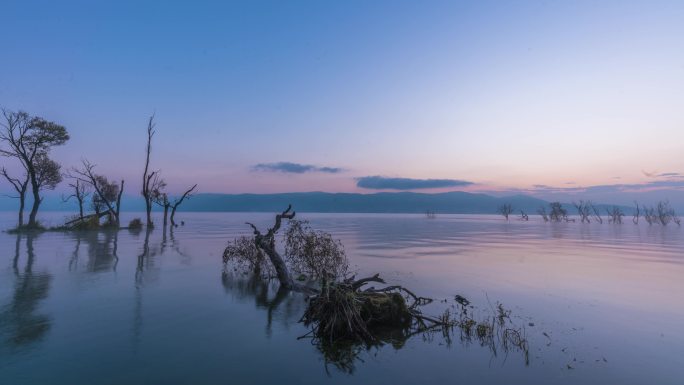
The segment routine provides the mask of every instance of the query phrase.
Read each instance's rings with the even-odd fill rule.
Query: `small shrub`
[[[131,230],[138,230],[142,229],[143,225],[143,224],[140,218],[135,218],[129,222],[128,228]]]

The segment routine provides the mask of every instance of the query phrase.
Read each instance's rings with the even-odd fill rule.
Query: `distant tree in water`
[[[152,139],[156,131],[155,132],[154,114],[149,119],[147,127],[146,159],[142,181],[142,191],[141,193],[144,199],[146,207],[146,226],[150,228],[154,226],[151,215],[152,207],[154,200],[154,191],[164,188],[158,184],[164,181],[158,177],[159,171],[150,171],[149,165],[150,163],[151,147]]]
[[[640,207],[638,203],[638,202],[635,201],[635,209],[633,213],[633,218],[632,220],[634,224],[638,224],[639,223],[640,211]]]
[[[679,226],[681,222],[679,218],[676,214],[674,209],[670,205],[669,201],[659,201],[655,207],[642,206],[643,210],[643,217],[649,225],[658,224],[664,226],[668,225],[669,223],[673,222]]]
[[[591,207],[591,202],[589,201],[586,202],[580,199],[579,203],[575,202],[572,203],[575,207],[577,211],[580,218],[580,222],[583,223],[590,223],[591,210],[590,205]]]
[[[49,152],[53,147],[63,145],[70,139],[65,127],[39,117],[34,117],[23,111],[15,112],[3,109],[2,111],[3,119],[0,131],[0,143],[4,144],[0,149],[0,155],[18,160],[23,169],[31,187],[33,201],[27,226],[33,228],[38,226],[37,215],[42,200],[41,191],[53,189],[61,182],[60,165],[49,158]],[[19,216],[20,220],[19,226],[23,226],[23,208],[21,203],[26,192],[26,188],[21,188],[24,179],[14,178],[3,172],[3,176],[15,187],[19,186],[20,212]],[[16,186],[14,182],[18,182]]]
[[[521,210],[520,211],[520,217],[519,219],[524,221],[528,221],[529,220],[529,216],[527,215],[525,211]]]
[[[623,211],[618,207],[617,206],[613,206],[613,207],[609,209],[605,209],[609,217],[609,223],[620,224],[622,224],[622,219],[624,215]]]
[[[541,216],[545,223],[549,221],[549,216],[545,207],[543,206],[537,210],[537,213]]]
[[[569,221],[567,214],[567,210],[563,208],[562,204],[559,202],[550,202],[550,208],[551,210],[549,215],[549,219],[554,222]]]
[[[509,219],[509,215],[513,212],[513,208],[511,204],[504,204],[500,206],[499,206],[497,210],[498,213],[503,216],[507,220]]]

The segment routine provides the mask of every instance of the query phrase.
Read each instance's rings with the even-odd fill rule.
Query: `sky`
[[[97,170],[138,190],[143,169],[146,120],[154,113],[157,132],[153,143],[152,168],[160,169],[172,193],[198,182],[200,192],[257,193],[304,191],[354,192],[399,191],[439,192],[457,190],[500,194],[525,193],[542,197],[581,196],[628,200],[634,193],[660,191],[665,197],[682,195],[684,176],[684,1],[194,1],[21,1],[3,1],[0,29],[0,107],[25,111],[65,125],[73,138],[51,154],[66,169],[86,158],[97,165]],[[11,170],[18,170],[11,160],[0,159]]]

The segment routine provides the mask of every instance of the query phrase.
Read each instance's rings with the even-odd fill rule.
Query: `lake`
[[[343,242],[353,270],[361,276],[379,272],[389,284],[400,284],[435,300],[424,312],[439,315],[457,294],[470,299],[478,316],[489,317],[496,302],[512,310],[512,320],[523,327],[530,347],[529,366],[518,351],[495,351],[474,341],[446,340],[442,335],[416,336],[403,343],[362,350],[344,368],[327,361],[310,339],[297,339],[309,331],[299,321],[306,304],[301,294],[277,294],[277,284],[254,281],[239,273],[222,274],[222,252],[228,240],[250,233],[246,220],[265,228],[273,223],[272,213],[178,213],[186,225],[164,233],[161,226],[150,233],[47,233],[31,235],[0,234],[0,383],[11,385],[36,384],[405,384],[438,383],[491,384],[682,384],[684,369],[684,228],[634,225],[629,218],[624,224],[543,223],[538,217],[525,222],[493,216],[438,215],[434,220],[421,215],[327,214],[298,213],[298,218],[310,220],[314,228],[327,231]],[[0,213],[0,228],[13,226],[14,213]],[[58,224],[65,214],[44,212],[45,223]],[[125,212],[124,221],[143,215]]]

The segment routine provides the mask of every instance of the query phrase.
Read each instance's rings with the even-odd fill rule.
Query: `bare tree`
[[[47,157],[51,147],[62,145],[70,139],[67,130],[62,126],[39,117],[31,117],[24,111],[14,112],[2,109],[4,119],[0,133],[0,142],[4,142],[7,147],[0,149],[0,156],[13,157],[19,160],[29,176],[29,181],[32,189],[33,201],[28,223],[28,227],[37,227],[38,224],[36,218],[42,199],[40,191],[53,188],[61,181],[58,164]]]
[[[600,214],[600,212],[599,210],[593,203],[589,202],[593,215],[596,221],[600,223],[601,225],[603,222],[603,220]]]
[[[503,216],[507,220],[509,219],[509,215],[513,212],[513,208],[511,204],[506,203],[502,205],[497,208],[497,212]]]
[[[670,205],[669,201],[659,201],[657,205],[657,218],[659,223],[664,226],[668,225],[672,221],[679,225],[680,225],[680,221],[676,214],[674,210]]]
[[[276,250],[275,236],[282,224],[282,219],[294,219],[295,213],[289,205],[286,210],[276,216],[275,222],[274,226],[268,229],[265,235],[261,233],[255,225],[248,223],[252,228],[255,236],[254,240],[256,247],[265,253],[270,260],[276,272],[277,277],[280,283],[281,287],[288,290],[297,289],[301,290],[305,288],[293,280],[290,274],[285,261]]]
[[[620,224],[622,224],[622,218],[624,214],[620,208],[616,206],[614,206],[610,209],[606,209],[606,211],[609,217],[609,223]]]
[[[22,227],[24,224],[24,217],[25,199],[29,181],[29,175],[25,171],[22,179],[11,177],[7,171],[5,167],[3,167],[0,172],[5,178],[14,188],[18,195],[16,196],[11,196],[12,198],[16,198],[20,201],[18,216],[18,227]]]
[[[549,215],[550,220],[554,222],[568,221],[567,212],[562,206],[563,205],[559,202],[551,202],[550,205],[551,211]]]
[[[75,178],[75,182],[69,183],[69,186],[73,189],[73,193],[63,198],[63,201],[66,202],[72,198],[76,199],[79,206],[79,218],[82,222],[84,219],[84,204],[86,199],[90,193],[89,189],[87,184],[83,183],[79,180]]]
[[[175,215],[178,208],[183,202],[184,200],[189,199],[192,195],[197,186],[197,183],[190,188],[184,192],[180,198],[174,200],[174,201],[171,206],[171,218],[170,216],[171,224],[173,227],[177,226],[174,219],[175,219]]]
[[[167,193],[163,191],[166,187],[166,182],[160,178],[158,173],[154,175],[153,180],[151,184],[152,188],[151,194],[153,202],[159,206],[163,208],[163,225],[165,229],[167,226],[168,212],[171,205],[169,201]]]
[[[658,223],[658,217],[656,213],[656,210],[652,207],[642,206],[643,210],[644,210],[643,215],[644,220],[650,225],[653,225],[654,223]]]
[[[151,151],[151,145],[152,139],[156,131],[155,132],[154,113],[149,119],[147,129],[146,161],[142,181],[142,195],[145,201],[146,209],[146,225],[150,228],[154,226],[151,215],[153,200],[153,192],[159,189],[159,186],[155,186],[155,181],[159,182],[160,180],[157,175],[159,171],[150,171],[149,167]]]
[[[581,223],[590,223],[591,208],[591,202],[589,201],[586,202],[580,199],[579,203],[573,202],[573,204],[577,210],[579,217],[580,215]]]
[[[640,211],[640,207],[638,203],[638,202],[635,201],[635,209],[633,215],[633,222],[634,224],[638,224],[639,223]]]
[[[537,211],[537,213],[541,216],[545,223],[549,221],[549,217],[547,213],[546,208],[542,206]]]
[[[93,197],[93,205],[96,210],[96,215],[100,216],[99,207],[106,208],[106,212],[110,217],[109,223],[117,227],[120,225],[120,215],[121,199],[124,189],[124,182],[123,180],[118,184],[111,182],[104,176],[96,174],[93,172],[95,165],[86,160],[82,160],[82,168],[72,168],[72,176],[81,182],[91,186],[94,192]]]

